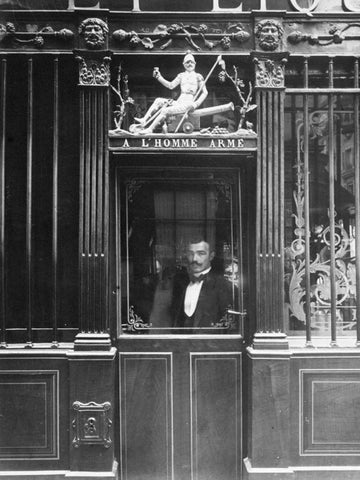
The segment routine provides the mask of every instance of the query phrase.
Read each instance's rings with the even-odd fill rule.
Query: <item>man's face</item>
[[[191,60],[187,60],[184,64],[184,66],[185,70],[189,72],[194,71],[195,67],[195,62],[194,62]]]
[[[210,252],[210,247],[208,243],[204,241],[201,242],[189,244],[187,248],[186,255],[188,263],[189,272],[192,274],[198,274],[209,268],[211,266],[211,262],[214,257],[214,252]]]

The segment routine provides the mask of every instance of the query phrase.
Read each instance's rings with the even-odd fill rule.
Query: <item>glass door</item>
[[[119,396],[120,412],[119,435],[119,458],[121,479],[131,480],[147,478],[168,479],[213,479],[233,480],[241,478],[242,445],[242,395],[241,390],[243,337],[247,281],[244,268],[241,181],[239,169],[227,168],[139,169],[119,168],[116,177],[116,262],[117,332],[119,355]]]

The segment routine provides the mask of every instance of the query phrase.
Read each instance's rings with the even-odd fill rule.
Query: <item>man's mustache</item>
[[[190,265],[202,266],[201,265],[201,263],[199,263],[195,261],[191,262]]]

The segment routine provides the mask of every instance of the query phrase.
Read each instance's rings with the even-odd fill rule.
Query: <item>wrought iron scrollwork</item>
[[[331,282],[330,249],[332,243],[335,253],[335,269],[334,273],[336,297],[336,316],[337,328],[343,331],[352,329],[356,322],[356,287],[355,260],[350,251],[351,239],[341,220],[336,221],[337,215],[335,211],[333,239],[330,238],[330,225],[314,225],[312,231],[313,238],[311,242],[312,252],[308,268],[311,278],[310,303],[312,328],[323,331],[328,328],[331,311]],[[305,273],[306,269],[305,258],[305,235],[306,235],[304,210],[305,192],[303,152],[303,136],[310,134],[312,138],[320,139],[324,150],[327,136],[327,111],[315,111],[309,117],[309,132],[303,132],[304,125],[300,124],[297,131],[297,157],[295,165],[296,173],[296,188],[293,193],[295,208],[293,215],[295,220],[294,239],[290,246],[286,248],[286,254],[291,264],[291,270],[285,274],[288,286],[289,308],[292,316],[304,324],[306,323],[305,306]],[[345,321],[344,312],[348,313]]]

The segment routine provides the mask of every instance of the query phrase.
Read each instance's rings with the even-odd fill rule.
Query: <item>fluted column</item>
[[[102,48],[106,45],[108,29],[106,23],[100,19],[89,18],[82,22],[79,29],[85,48],[74,51],[79,67],[80,113],[80,214],[79,237],[80,303],[80,331],[75,341],[75,349],[110,349],[110,342],[108,316],[108,214],[109,165],[108,152],[108,114],[110,75],[110,52]]]
[[[287,55],[281,52],[253,52],[253,58],[255,69],[256,94],[258,109],[258,148],[257,171],[257,236],[256,247],[257,269],[257,303],[256,307],[257,331],[254,337],[254,347],[261,348],[287,348],[286,336],[284,332],[283,298],[284,203],[284,71]]]

